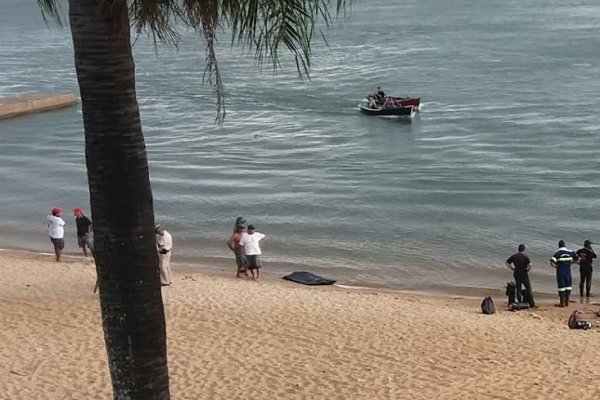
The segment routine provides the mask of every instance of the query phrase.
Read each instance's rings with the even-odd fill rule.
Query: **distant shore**
[[[77,98],[74,94],[68,93],[37,93],[17,96],[5,98],[0,98],[0,120],[4,119],[17,117],[23,115],[47,111],[73,106],[77,103]]]
[[[600,305],[576,305],[595,326],[591,331],[574,331],[567,328],[566,321],[574,306],[564,310],[542,304],[538,309],[511,313],[498,304],[498,314],[486,317],[479,312],[479,299],[425,296],[375,289],[354,290],[341,287],[309,287],[271,278],[255,281],[235,278],[222,272],[203,272],[175,267],[172,287],[163,288],[167,327],[171,392],[174,399],[366,399],[485,399],[518,398],[541,399],[593,399],[600,395],[596,382],[599,372],[595,350],[600,344],[596,319]],[[92,293],[95,277],[94,264],[75,255],[58,264],[48,255],[4,249],[0,254],[0,285],[0,321],[3,327],[0,337],[5,345],[0,352],[0,398],[41,400],[51,398],[112,398],[97,295]]]

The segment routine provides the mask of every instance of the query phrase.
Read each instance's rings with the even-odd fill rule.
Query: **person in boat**
[[[392,97],[387,97],[384,102],[383,104],[383,108],[386,109],[395,108],[397,107]]]
[[[387,96],[380,86],[378,86],[377,89],[377,91],[374,96],[376,100],[380,101],[384,101]]]
[[[376,101],[374,97],[375,96],[369,96],[368,101],[368,107],[371,109],[375,109],[380,108],[377,105]]]

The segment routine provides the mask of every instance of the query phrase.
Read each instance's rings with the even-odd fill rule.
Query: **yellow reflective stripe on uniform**
[[[552,256],[551,261],[556,262],[557,261],[555,257],[553,257]]]
[[[569,290],[567,291],[571,291],[572,289],[572,287],[566,287],[562,288],[558,288],[559,293],[560,292],[565,291]]]
[[[573,258],[571,257],[563,257],[565,258],[560,258],[556,261],[561,262],[572,262],[573,260]]]

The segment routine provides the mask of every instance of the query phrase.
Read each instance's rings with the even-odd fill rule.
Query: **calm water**
[[[267,269],[278,273],[307,268],[348,283],[424,289],[445,286],[501,287],[511,274],[501,264],[520,242],[527,243],[535,266],[534,289],[552,290],[552,272],[547,263],[560,237],[577,249],[584,239],[599,240],[596,213],[600,205],[600,143],[598,139],[600,78],[599,45],[600,5],[593,1],[557,1],[539,0],[494,2],[415,0],[396,2],[372,0],[355,4],[350,21],[329,34],[330,48],[319,42],[315,46],[311,81],[300,82],[291,63],[274,76],[268,66],[261,72],[250,56],[243,56],[223,40],[218,51],[228,94],[228,114],[224,128],[214,127],[215,101],[210,88],[201,82],[204,52],[196,36],[185,32],[179,51],[160,46],[157,54],[149,41],[140,37],[135,46],[139,100],[148,147],[157,219],[173,233],[179,262],[233,263],[224,243],[236,216],[241,214],[268,236],[264,249]],[[0,215],[3,225],[0,246],[49,250],[44,216],[51,207],[89,207],[83,151],[81,111],[75,108],[0,122]],[[0,18],[0,96],[36,91],[77,91],[69,30],[43,24],[34,1],[4,0]],[[361,116],[354,105],[378,84],[394,94],[422,96],[422,112],[410,122]],[[70,217],[67,248],[75,251],[74,222]]]

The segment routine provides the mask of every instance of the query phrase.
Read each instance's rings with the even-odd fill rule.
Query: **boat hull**
[[[420,98],[411,98],[393,97],[396,102],[396,103],[403,107],[413,107],[418,108],[420,105]]]
[[[420,98],[401,97],[389,96],[393,99],[396,104],[402,107],[410,107],[419,108],[420,104]],[[383,104],[383,100],[377,100],[377,105],[381,105]]]
[[[413,107],[405,107],[383,108],[379,108],[373,109],[359,105],[360,111],[368,115],[377,116],[411,116],[413,112]]]

